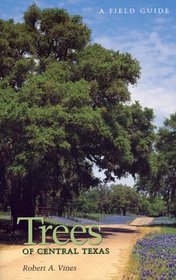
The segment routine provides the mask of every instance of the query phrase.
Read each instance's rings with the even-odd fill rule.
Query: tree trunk
[[[58,214],[59,216],[63,216],[65,208],[64,210],[64,208],[69,199],[71,199],[72,196],[71,195],[69,191],[69,190],[68,186],[64,185],[60,193],[60,198],[58,202]]]
[[[33,191],[32,180],[28,180],[28,178],[22,179],[18,177],[19,178],[13,178],[12,184],[11,195],[11,213],[13,221],[12,231],[13,230],[14,231],[17,229],[27,230],[27,223],[25,222],[20,222],[19,226],[18,224],[17,226],[17,218],[20,217],[34,217],[35,215],[35,208],[36,196]]]
[[[59,199],[57,210],[58,214],[58,216],[62,217],[64,213],[64,206],[65,204],[63,199]]]
[[[126,208],[122,208],[123,216],[126,216]]]

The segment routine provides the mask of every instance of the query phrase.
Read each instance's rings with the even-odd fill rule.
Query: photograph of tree
[[[176,95],[175,91],[176,43],[175,35],[176,27],[176,7],[172,0],[145,1],[115,0],[105,1],[91,0],[87,3],[82,0],[51,0],[21,1],[3,0],[0,4],[0,243],[0,279],[5,280],[67,279],[76,280],[176,280]]]

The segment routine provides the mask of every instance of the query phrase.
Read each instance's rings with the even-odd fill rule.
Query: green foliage
[[[176,178],[176,129],[175,131],[176,125],[176,114],[172,114],[169,119],[166,120],[163,127],[159,129],[157,135],[155,143],[155,151],[152,155],[150,159],[150,165],[151,169],[150,176],[141,176],[137,183],[139,189],[143,190],[148,193],[152,197],[156,197],[159,193],[163,197],[167,206],[167,212],[172,214],[176,215],[175,208],[176,210],[176,187],[175,189]]]
[[[65,204],[65,211],[72,215],[76,212],[80,213],[85,217],[90,217],[90,213],[113,214],[121,214],[125,215],[128,213],[132,214],[152,216],[155,217],[165,215],[167,211],[166,203],[163,198],[159,195],[155,197],[149,197],[139,192],[134,188],[123,185],[113,185],[109,186],[105,185],[99,185],[98,187],[85,191],[81,191],[80,196],[74,196],[69,202]]]
[[[66,205],[67,209],[72,208],[76,211],[81,212],[85,215],[85,213],[92,213],[113,214],[121,214],[126,215],[127,212],[132,213],[139,214],[141,202],[140,199],[141,199],[140,194],[136,192],[136,190],[132,188],[125,185],[113,185],[109,186],[105,185],[100,185],[95,189],[91,189],[87,191],[83,191],[79,196],[74,198],[70,204]]]
[[[72,59],[74,55],[74,51],[80,50],[85,47],[88,42],[90,38],[90,31],[82,21],[82,18],[79,16],[70,16],[65,10],[56,8],[50,9],[49,8],[42,10],[33,3],[24,14],[24,17],[26,28],[32,39],[30,51],[39,59],[41,63],[40,65],[42,71],[45,67],[45,59],[62,60]]]
[[[157,196],[153,198],[148,198],[144,196],[141,196],[140,206],[140,210],[141,214],[145,214],[146,215],[155,217],[165,215],[167,211],[167,209],[166,204],[164,200],[161,196]]]
[[[111,202],[112,203],[111,206],[113,210],[113,212],[117,213],[121,213],[122,210],[123,215],[126,215],[127,210],[128,211],[132,213],[138,213],[139,209],[140,196],[136,191],[136,190],[130,187],[121,185],[112,185]]]
[[[158,153],[158,182],[159,188],[161,192],[168,202],[175,203],[176,203],[176,190],[175,186],[176,180],[176,113],[171,115],[169,119],[166,119],[165,124],[164,122],[165,127],[161,128],[158,133],[158,140],[156,144],[156,146]]]

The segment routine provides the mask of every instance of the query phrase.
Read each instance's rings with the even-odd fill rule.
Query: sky
[[[175,0],[91,0],[38,0],[34,1],[28,0],[1,0],[0,5],[0,18],[5,19],[14,18],[15,21],[22,21],[24,12],[28,6],[34,2],[41,8],[56,7],[66,9],[72,15],[78,14],[82,16],[83,20],[92,31],[91,42],[98,43],[107,48],[131,53],[140,63],[141,67],[141,77],[136,87],[130,87],[132,101],[138,100],[143,107],[153,108],[155,116],[154,124],[158,127],[162,126],[164,120],[176,111],[176,35],[176,4]],[[129,184],[134,184],[130,176],[122,182]]]

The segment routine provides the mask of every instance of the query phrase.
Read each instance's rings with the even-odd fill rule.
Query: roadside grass
[[[141,229],[145,232],[145,235],[142,239],[139,239],[133,249],[132,253],[124,280],[172,280],[176,279],[176,227],[172,226],[167,226],[161,225],[163,226],[153,226]]]
[[[76,217],[81,218],[83,218],[93,220],[98,221],[103,217],[106,215],[99,213],[80,213],[78,212]]]
[[[44,224],[47,225],[51,225],[55,226],[59,224],[58,220],[57,220],[53,218],[48,217],[44,217]]]

